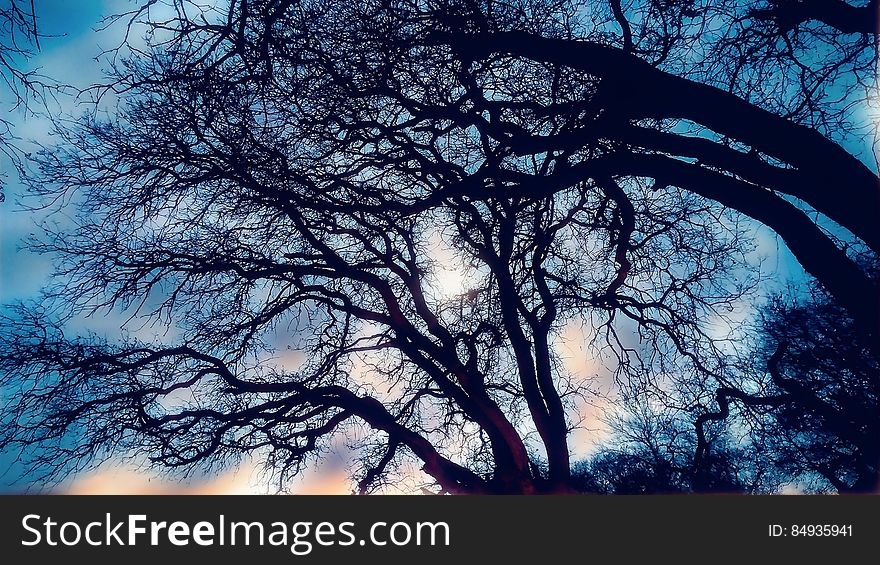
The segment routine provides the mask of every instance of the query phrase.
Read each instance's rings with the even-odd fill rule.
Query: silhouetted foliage
[[[757,221],[774,230],[867,347],[876,354],[880,292],[854,254],[880,251],[878,176],[841,146],[860,136],[851,111],[873,79],[875,29],[857,29],[824,9],[850,11],[842,2],[794,10],[786,3],[494,1],[235,1],[217,10],[175,0],[166,17],[153,14],[153,2],[120,18],[122,25],[147,25],[147,47],[121,47],[94,110],[75,123],[57,122],[58,145],[41,151],[30,191],[47,207],[75,207],[72,224],[48,230],[32,247],[56,258],[58,270],[40,305],[18,305],[3,322],[0,378],[6,394],[0,447],[33,449],[32,466],[47,477],[61,476],[114,453],[136,451],[160,465],[185,467],[257,452],[284,482],[339,437],[355,444],[362,461],[355,471],[362,493],[382,486],[405,461],[415,460],[438,492],[526,493],[595,490],[603,492],[756,491],[725,434],[707,437],[706,429],[724,425],[730,397],[768,412],[782,404],[737,389],[727,344],[738,323],[729,314],[756,294],[751,231]],[[571,322],[587,326],[591,352],[631,394],[657,389],[663,379],[676,381],[686,418],[675,417],[633,449],[602,453],[588,463],[589,479],[572,475],[570,433],[578,420],[577,401],[590,393],[588,381],[567,366],[555,344]],[[128,335],[110,336],[71,330],[85,315],[125,315]],[[299,363],[271,358],[288,347],[305,353]],[[458,288],[443,282],[443,272],[454,267],[461,273]],[[826,218],[849,232],[837,238],[824,229]],[[677,450],[657,457],[653,443]],[[825,419],[803,419],[807,426],[828,426]],[[722,412],[702,408],[714,398]]]
[[[778,297],[765,317],[766,347],[771,351],[783,351],[778,366],[772,373],[771,388],[791,399],[772,413],[772,424],[766,432],[775,463],[791,475],[811,473],[821,476],[835,491],[876,492],[880,486],[880,379],[880,362],[854,327],[852,319],[819,288],[814,285],[804,302],[793,302]]]
[[[772,296],[754,332],[755,346],[741,364],[742,376],[715,391],[714,400],[720,411],[704,411],[696,418],[697,442],[695,467],[700,467],[700,459],[716,449],[702,430],[705,425],[731,424],[748,431],[745,454],[755,468],[783,479],[778,480],[808,491],[877,492],[880,478],[878,471],[880,416],[878,400],[878,360],[874,351],[849,315],[817,283],[811,282],[803,293],[791,292]],[[863,268],[873,280],[877,280],[876,258],[862,259]]]

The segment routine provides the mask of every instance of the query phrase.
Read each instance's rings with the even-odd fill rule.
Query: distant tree
[[[851,318],[819,285],[812,283],[802,296],[776,295],[762,314],[760,324],[755,333],[756,347],[742,364],[746,376],[735,384],[731,382],[715,391],[714,396],[717,411],[703,411],[697,418],[696,468],[700,468],[700,459],[714,451],[713,441],[706,438],[703,426],[732,424],[752,430],[745,453],[756,467],[772,472],[771,467],[793,484],[812,490],[843,492],[875,492],[879,490],[880,434],[880,361]],[[876,262],[868,261],[864,269],[877,279]]]
[[[698,468],[695,464],[695,452],[697,444],[697,433],[687,411],[660,404],[649,405],[647,395],[631,400],[626,410],[617,413],[610,418],[610,441],[590,457],[577,462],[573,468],[574,483],[579,491],[606,494],[720,493],[765,493],[775,491],[779,474],[775,473],[749,437],[735,436],[729,427],[722,425],[708,426],[700,431],[712,447]]]
[[[726,337],[712,333],[756,283],[748,261],[751,219],[770,227],[843,310],[863,340],[875,349],[880,305],[878,287],[847,250],[880,250],[878,176],[839,144],[857,137],[850,113],[876,60],[871,30],[851,32],[811,13],[780,27],[778,4],[669,2],[593,3],[541,1],[234,1],[217,11],[175,0],[169,18],[151,16],[152,2],[126,16],[151,28],[147,46],[120,53],[105,89],[120,101],[111,112],[99,107],[74,125],[58,122],[59,145],[42,151],[30,189],[48,206],[74,203],[74,225],[49,231],[33,248],[54,255],[60,267],[40,306],[15,306],[0,335],[0,377],[6,396],[0,447],[33,449],[36,469],[57,477],[116,451],[138,450],[164,466],[188,466],[259,451],[283,479],[297,472],[337,434],[356,443],[363,461],[356,474],[363,493],[382,485],[402,460],[415,459],[439,492],[537,493],[575,491],[568,436],[578,419],[573,401],[586,390],[553,347],[566,323],[581,319],[593,331],[595,352],[627,387],[649,386],[654,375],[694,375],[698,382],[727,383]],[[110,312],[170,328],[167,339],[68,334],[77,316]],[[279,332],[308,356],[298,368],[267,360],[271,339]],[[694,469],[714,462],[699,421]],[[452,262],[464,273],[462,289],[443,288],[442,273]],[[825,218],[849,231],[843,239],[828,235]],[[829,35],[841,45],[840,51],[823,46]],[[701,483],[702,490],[734,485]]]
[[[821,476],[837,492],[879,492],[880,487],[880,361],[857,331],[850,316],[824,292],[814,285],[807,300],[799,302],[778,298],[765,316],[766,349],[780,352],[778,365],[771,373],[770,388],[791,399],[773,412],[767,435],[776,464],[793,476],[811,473]]]

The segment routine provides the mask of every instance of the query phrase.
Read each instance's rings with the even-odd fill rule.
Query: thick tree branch
[[[817,21],[825,24],[843,33],[855,33],[876,35],[878,31],[878,0],[871,0],[866,6],[854,6],[843,0],[770,0],[768,7],[757,9],[752,12],[753,17],[760,19],[772,20],[783,34],[795,29],[802,24],[811,21]]]
[[[815,178],[805,200],[822,212],[829,205],[837,209],[828,216],[843,214],[841,202],[859,219],[854,224],[845,226],[880,252],[880,232],[870,218],[880,217],[880,179],[860,161],[813,129],[787,120],[713,86],[695,82],[666,73],[623,51],[589,42],[544,38],[521,32],[502,32],[485,35],[437,35],[430,40],[450,43],[466,57],[481,58],[496,53],[504,53],[550,63],[565,65],[602,78],[610,113],[630,118],[689,119],[791,165]]]

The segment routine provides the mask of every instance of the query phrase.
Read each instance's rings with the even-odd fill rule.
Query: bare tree
[[[235,1],[217,14],[174,0],[172,17],[158,21],[144,8],[126,16],[152,28],[150,47],[121,55],[105,88],[121,100],[109,117],[97,111],[57,129],[63,143],[43,151],[30,189],[49,206],[73,202],[78,210],[74,226],[50,232],[34,248],[55,255],[60,268],[40,307],[20,306],[4,321],[0,376],[7,391],[1,447],[40,447],[33,464],[48,475],[63,474],[117,450],[140,450],[162,465],[187,466],[257,450],[283,478],[298,471],[336,435],[359,439],[361,492],[377,487],[403,461],[414,458],[440,492],[563,492],[573,490],[568,435],[578,421],[574,401],[588,389],[565,365],[554,346],[565,323],[580,319],[593,328],[594,346],[623,385],[640,386],[657,374],[686,374],[727,384],[724,341],[711,331],[756,283],[748,260],[751,219],[769,226],[850,317],[867,344],[876,342],[880,292],[848,249],[880,250],[878,175],[819,130],[832,123],[842,132],[870,49],[858,47],[821,80],[824,89],[839,84],[849,98],[833,101],[813,85],[815,70],[769,76],[786,93],[777,99],[752,81],[760,60],[798,68],[809,44],[794,44],[786,62],[762,43],[734,63],[717,59],[728,36],[701,25],[714,16],[753,29],[767,19],[761,5],[728,7],[674,2],[616,3],[586,12],[578,2],[321,2]],[[121,312],[146,324],[160,322],[174,331],[164,340],[68,336],[70,321],[84,313]],[[297,368],[267,360],[267,343],[279,332],[308,356]],[[461,289],[444,288],[442,273],[453,262],[464,276]],[[849,232],[842,240],[828,235],[826,217]],[[781,37],[815,20],[808,18],[778,32]]]

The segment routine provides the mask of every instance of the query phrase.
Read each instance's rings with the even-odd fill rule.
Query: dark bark
[[[783,33],[788,32],[809,21],[817,21],[827,25],[843,33],[878,34],[878,0],[871,0],[866,6],[854,6],[842,0],[771,0],[769,7],[755,10],[753,14],[756,18],[773,20]]]

